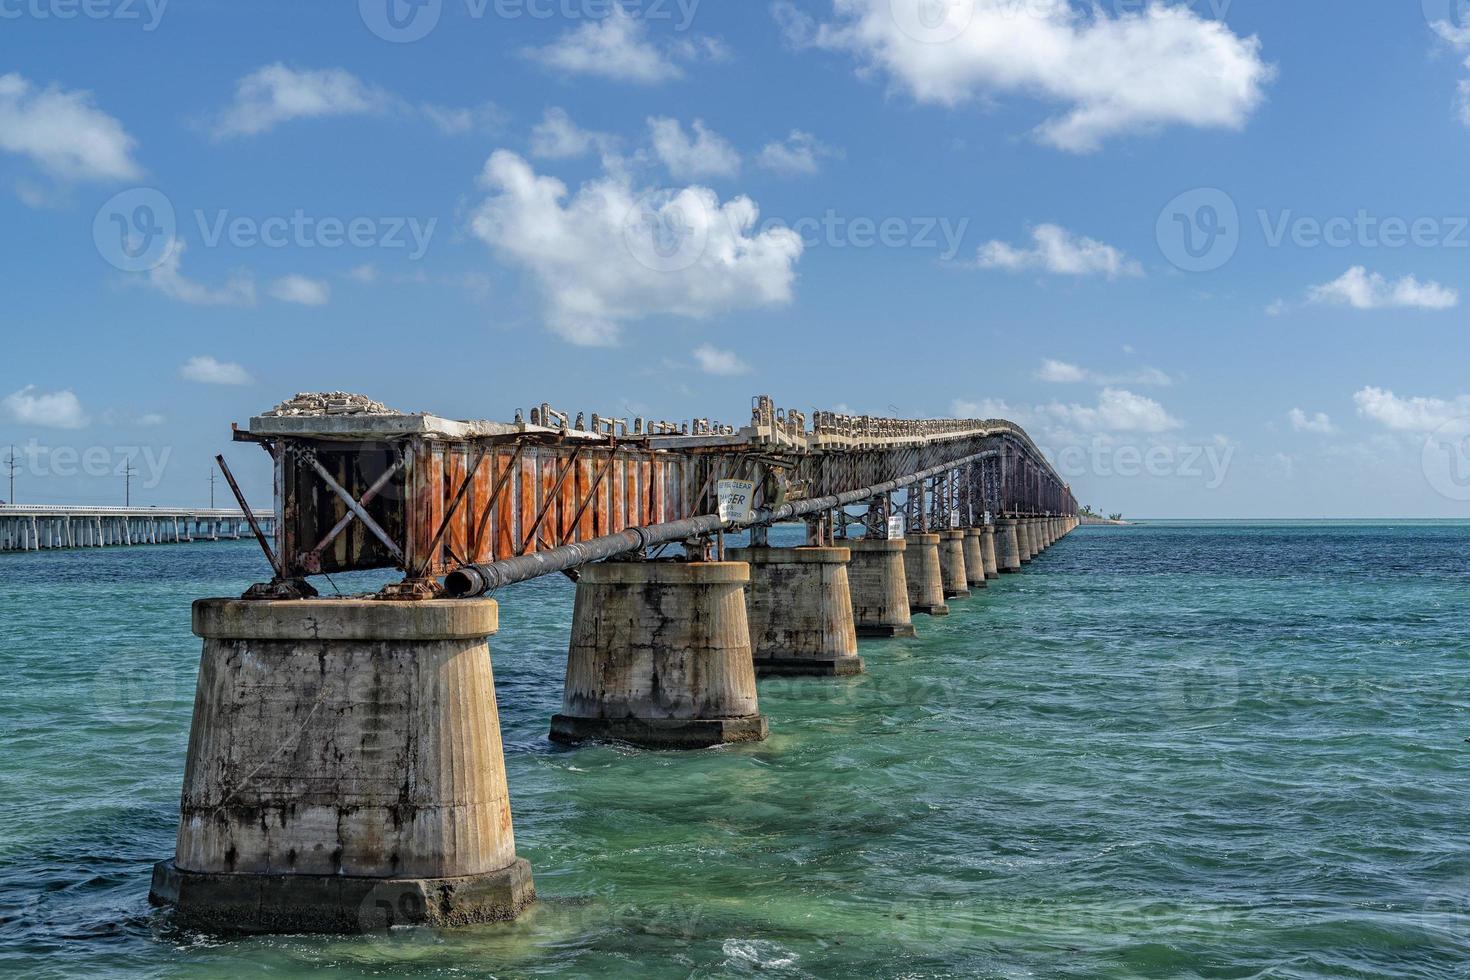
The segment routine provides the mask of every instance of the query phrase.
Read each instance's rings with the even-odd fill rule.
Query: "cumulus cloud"
[[[654,152],[674,178],[680,180],[692,180],[711,177],[732,177],[738,174],[741,164],[740,155],[729,142],[705,126],[698,118],[692,124],[692,135],[686,133],[678,120],[670,118],[651,117],[647,121]]]
[[[1159,402],[1123,389],[1109,387],[1102,390],[1096,405],[1064,404],[1056,401],[1040,408],[1041,415],[1055,422],[1088,432],[1131,432],[1158,433],[1182,427],[1183,423],[1168,413]]]
[[[732,376],[749,373],[750,367],[734,351],[720,349],[707,344],[697,348],[692,352],[696,362],[702,371],[713,375]]]
[[[1329,416],[1323,412],[1317,412],[1310,416],[1299,408],[1293,408],[1287,415],[1293,431],[1301,433],[1330,434],[1336,430]]]
[[[1,402],[8,416],[17,423],[49,428],[72,429],[83,428],[89,423],[89,419],[76,395],[69,389],[49,393],[38,392],[35,385],[28,385],[9,395]]]
[[[324,306],[330,301],[331,289],[327,282],[293,274],[277,279],[270,285],[269,292],[272,297],[283,302],[309,306]]]
[[[213,129],[217,137],[251,136],[265,132],[284,122],[302,119],[371,114],[389,111],[395,100],[386,90],[367,84],[343,69],[297,70],[280,63],[261,67],[237,82],[233,103],[220,115]]]
[[[1110,15],[1098,6],[1083,10],[1069,3],[1023,4],[1020,11],[1012,0],[982,0],[934,5],[925,0],[833,0],[835,20],[817,25],[786,3],[776,8],[788,42],[851,53],[864,71],[881,75],[919,102],[951,106],[1010,94],[1038,97],[1062,106],[1062,112],[1038,125],[1034,135],[1045,143],[1073,152],[1094,151],[1109,137],[1175,125],[1240,130],[1261,102],[1274,70],[1262,60],[1258,38],[1237,36],[1223,23],[1200,16],[1186,4],[1151,3],[1142,10]]]
[[[27,157],[50,178],[72,181],[117,181],[138,179],[143,170],[134,158],[136,143],[116,118],[95,107],[90,93],[51,85],[41,89],[17,73],[0,75],[0,149]]]
[[[792,130],[784,141],[773,141],[766,144],[759,153],[758,162],[763,168],[784,176],[809,176],[819,173],[821,159],[838,155],[838,150],[823,143],[811,134],[800,130]]]
[[[1045,359],[1034,375],[1037,380],[1053,383],[1090,383],[1102,385],[1135,384],[1159,386],[1171,386],[1174,380],[1167,374],[1157,368],[1146,367],[1130,372],[1115,374],[1096,371],[1073,364],[1052,359]]]
[[[1000,399],[967,400],[957,399],[950,406],[956,417],[975,418],[1004,418],[1022,425],[1048,429],[1048,437],[1061,437],[1076,431],[1095,433],[1159,433],[1181,428],[1183,423],[1172,415],[1157,401],[1120,388],[1108,387],[1101,391],[1095,405],[1055,402],[1032,406],[1011,405]]]
[[[1359,415],[1389,429],[1417,433],[1431,432],[1451,423],[1464,423],[1470,416],[1470,395],[1461,395],[1451,399],[1432,397],[1400,397],[1390,390],[1368,385],[1353,394],[1353,398]]]
[[[445,134],[456,135],[492,126],[503,119],[502,109],[490,102],[470,107],[449,107],[426,102],[415,106],[384,88],[366,83],[346,70],[338,68],[313,70],[295,69],[279,62],[261,67],[238,80],[232,103],[212,121],[212,132],[217,140],[260,135],[288,122],[306,119],[392,114],[424,118]]]
[[[206,384],[229,385],[247,385],[253,383],[253,379],[243,367],[235,363],[220,361],[211,356],[202,355],[191,358],[180,367],[179,374],[183,379]]]
[[[533,127],[530,152],[532,156],[548,159],[568,159],[582,156],[595,149],[604,153],[609,152],[614,139],[607,134],[583,129],[577,125],[562,108],[552,107],[546,110],[541,121]]]
[[[701,59],[720,60],[727,56],[724,46],[714,38],[684,39],[672,44],[657,44],[650,37],[645,23],[624,11],[620,5],[614,3],[608,17],[580,24],[546,46],[522,49],[525,56],[548,68],[570,74],[587,75],[640,84],[654,84],[682,77],[684,73],[681,64]]]
[[[1142,266],[1119,249],[1096,240],[1075,234],[1055,224],[1041,224],[1032,231],[1033,247],[1018,247],[994,239],[979,248],[975,264],[981,269],[996,269],[1013,272],[1035,269],[1058,275],[1084,276],[1103,275],[1110,279],[1126,276],[1143,276]]]
[[[537,174],[519,155],[502,149],[490,156],[480,180],[491,194],[474,213],[471,228],[501,259],[524,268],[541,287],[550,329],[572,342],[584,345],[615,344],[623,324],[657,314],[701,318],[734,310],[778,305],[791,301],[797,263],[804,249],[798,235],[782,227],[755,233],[759,212],[755,203],[743,195],[721,203],[714,191],[697,185],[640,192],[621,171],[587,182],[574,195],[560,179]]]
[[[181,260],[186,247],[183,241],[175,239],[170,245],[161,263],[149,271],[147,281],[155,290],[172,299],[194,305],[237,306],[253,306],[256,301],[256,289],[252,278],[240,273],[233,274],[223,286],[211,287],[182,275]]]
[[[1421,283],[1411,274],[1392,282],[1378,273],[1370,273],[1362,266],[1354,266],[1336,280],[1309,289],[1309,302],[1320,304],[1347,305],[1359,310],[1369,310],[1385,308],[1413,308],[1431,310],[1441,310],[1456,307],[1459,301],[1458,291],[1431,281]]]

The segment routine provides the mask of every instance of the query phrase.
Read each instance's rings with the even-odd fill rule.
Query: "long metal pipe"
[[[721,530],[767,525],[860,502],[905,487],[967,464],[998,454],[998,450],[987,450],[882,483],[834,495],[786,503],[774,508],[757,510],[738,520],[722,521],[718,515],[708,515],[631,529],[578,543],[564,545],[545,551],[483,564],[463,566],[446,576],[445,588],[453,596],[463,598],[478,596],[504,586],[665,543],[680,541]]]

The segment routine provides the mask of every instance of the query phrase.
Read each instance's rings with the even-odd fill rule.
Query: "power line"
[[[137,473],[136,469],[132,465],[132,460],[130,456],[127,461],[124,473],[125,479],[125,506],[130,506],[130,489],[131,477]]]
[[[215,509],[215,487],[217,476],[215,471],[212,467],[209,471],[210,501],[210,509]]]

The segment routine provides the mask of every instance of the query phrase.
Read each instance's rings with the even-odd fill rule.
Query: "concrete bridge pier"
[[[852,607],[856,633],[860,637],[910,637],[915,635],[907,591],[906,556],[907,543],[905,539],[864,538],[844,540],[851,556],[848,573]]]
[[[791,548],[752,547],[728,550],[727,559],[750,564],[750,583],[747,593],[747,616],[756,676],[846,676],[863,672],[864,665],[857,653],[857,636],[848,572],[851,551],[845,547],[805,547]]]
[[[553,717],[550,738],[565,743],[607,739],[655,748],[700,748],[726,743],[764,740],[768,733],[767,721],[759,711],[745,596],[751,567],[743,562],[603,562],[582,567],[576,591],[562,712]]]
[[[994,535],[998,573],[1015,573],[1021,571],[1019,522],[1012,518],[1001,518],[996,522]]]
[[[948,615],[950,611],[945,602],[944,585],[940,563],[940,535],[931,533],[911,533],[906,536],[907,545],[904,560],[910,613],[937,616]]]
[[[988,587],[982,540],[984,530],[980,527],[964,528],[964,556],[967,584],[972,590]]]
[[[939,555],[942,586],[945,599],[958,598],[969,598],[971,594],[968,581],[968,573],[965,552],[965,531],[958,529],[940,531]]]
[[[988,524],[981,527],[981,536],[980,541],[986,579],[991,580],[999,578],[1000,571],[997,560],[996,545],[996,528],[994,524]]]
[[[493,600],[394,602],[351,599],[260,601],[213,599],[194,603],[193,629],[204,641],[182,796],[176,856],[155,866],[150,896],[153,903],[173,905],[182,925],[223,932],[358,932],[406,922],[448,926],[514,918],[536,897],[528,863],[516,856],[491,663],[485,640],[498,630],[498,606]]]
[[[1028,564],[1034,559],[1035,552],[1032,528],[1032,524],[1029,518],[1017,518],[1016,529],[1019,559],[1022,565]]]

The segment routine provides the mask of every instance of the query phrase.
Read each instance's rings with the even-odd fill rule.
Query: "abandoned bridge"
[[[551,719],[550,738],[565,743],[612,740],[659,749],[690,749],[765,739],[756,678],[780,674],[840,678],[864,672],[858,637],[913,637],[916,618],[937,616],[1027,565],[1078,525],[1076,499],[1022,428],[1004,420],[906,420],[780,409],[762,395],[742,425],[575,416],[542,404],[506,423],[396,413],[364,398],[300,395],[233,434],[270,454],[276,492],[271,534],[257,534],[272,574],[240,598],[199,600],[192,621],[204,644],[183,792],[177,854],[154,870],[153,897],[189,922],[235,930],[360,931],[398,923],[458,924],[515,917],[535,897],[529,866],[516,853],[487,638],[499,629],[495,592],[528,579],[562,572],[577,581],[562,710]],[[371,596],[317,599],[312,576],[395,568],[403,576]],[[806,525],[804,547],[771,547],[766,529],[794,521]]]

